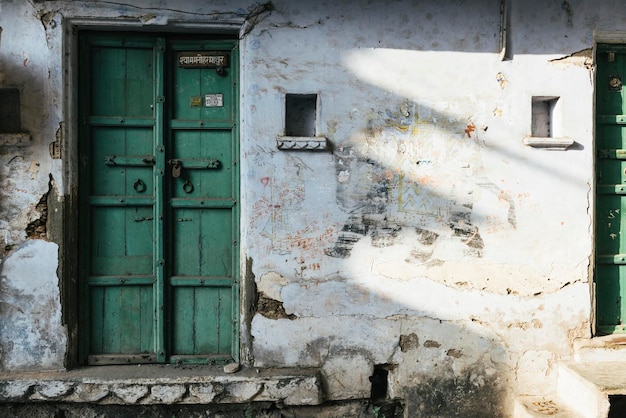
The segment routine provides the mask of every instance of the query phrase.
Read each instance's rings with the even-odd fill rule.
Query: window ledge
[[[0,147],[14,147],[29,146],[31,138],[30,134],[25,132],[19,133],[0,133]]]
[[[255,401],[282,402],[286,405],[317,405],[323,402],[321,378],[317,369],[244,369],[234,374],[225,374],[221,368],[213,366],[135,365],[123,366],[92,367],[69,371],[32,373],[5,376],[0,379],[0,403],[20,403],[37,401],[131,405],[174,404],[235,404]]]
[[[565,150],[569,147],[574,144],[574,140],[570,138],[566,137],[559,137],[555,138],[549,137],[532,137],[528,136],[524,138],[523,143],[528,146],[535,148],[538,148],[550,150]]]
[[[281,150],[304,151],[324,151],[328,149],[328,141],[325,136],[305,137],[283,136],[278,136],[276,140],[278,149]]]

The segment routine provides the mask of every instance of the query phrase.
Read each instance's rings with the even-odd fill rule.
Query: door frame
[[[69,369],[84,366],[84,361],[80,357],[81,330],[80,326],[78,266],[79,202],[78,188],[79,156],[78,152],[79,134],[78,100],[79,96],[78,69],[78,58],[79,52],[78,33],[86,31],[111,32],[125,32],[156,36],[160,33],[186,35],[219,36],[238,41],[240,59],[236,65],[239,74],[238,85],[243,78],[241,60],[241,36],[245,21],[244,17],[226,22],[176,22],[163,27],[146,27],[136,19],[124,19],[80,18],[66,17],[63,21],[63,52],[62,57],[63,79],[63,91],[62,122],[57,133],[60,145],[60,156],[63,174],[64,196],[59,208],[50,215],[51,224],[59,225],[57,232],[51,238],[59,244],[59,264],[58,273],[60,285],[63,322],[67,330],[67,343],[65,359],[65,367]],[[251,309],[244,308],[253,302],[255,295],[249,288],[245,281],[246,264],[242,245],[238,245],[238,270],[235,274],[234,285],[239,295],[234,301],[236,314],[235,337],[233,341],[233,358],[236,363],[250,364],[252,360],[251,351],[250,325],[252,318]],[[242,88],[237,91],[238,106],[236,115],[238,148],[240,160],[241,128]],[[237,234],[241,237],[241,225],[239,221]],[[237,182],[241,186],[241,171]],[[241,205],[238,216],[242,218]]]

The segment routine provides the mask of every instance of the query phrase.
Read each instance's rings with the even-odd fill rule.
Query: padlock
[[[171,160],[172,168],[172,177],[175,178],[179,178],[181,175],[182,168],[182,164],[181,162],[177,160],[173,160],[172,162]]]

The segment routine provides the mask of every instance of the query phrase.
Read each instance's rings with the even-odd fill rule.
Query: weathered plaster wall
[[[58,245],[40,240],[33,240],[26,243],[3,260],[0,281],[0,314],[2,318],[0,325],[0,335],[2,339],[0,354],[0,369],[5,370],[41,370],[62,368],[66,341],[64,328],[61,322],[61,312],[58,281],[56,274],[56,266],[58,262]]]
[[[57,276],[58,256],[58,245],[47,241],[48,198],[58,179],[63,186],[59,160],[52,160],[47,145],[55,140],[62,112],[60,104],[62,96],[60,62],[61,57],[60,48],[48,43],[45,25],[39,18],[38,12],[29,2],[1,2],[0,7],[0,25],[2,32],[0,43],[0,88],[18,88],[21,96],[21,129],[30,135],[14,141],[6,136],[0,146],[0,181],[1,187],[0,208],[1,271],[0,279],[0,370],[33,370],[62,368],[66,349],[66,331],[61,321],[60,290]]]
[[[585,20],[585,4],[571,2],[572,14],[555,3],[533,7],[515,1],[511,11],[510,61],[500,61],[499,38],[500,11],[498,2],[446,2],[442,4],[392,2],[290,7],[275,1],[275,12],[244,41],[244,108],[243,177],[248,220],[245,241],[255,244],[245,254],[254,260],[258,291],[282,303],[285,315],[255,315],[252,326],[255,365],[303,364],[321,367],[326,375],[331,399],[369,396],[375,364],[389,368],[391,396],[407,399],[426,416],[468,414],[478,405],[491,405],[493,416],[505,413],[511,393],[547,393],[555,382],[555,360],[570,353],[572,339],[589,336],[590,305],[588,272],[591,249],[589,197],[592,171],[592,75],[583,58],[551,62],[592,47],[593,19]],[[333,153],[277,152],[273,140],[283,133],[283,102],[285,93],[318,93],[320,98],[316,132],[332,141]],[[566,152],[548,152],[523,146],[523,138],[531,134],[531,96],[559,96],[562,109],[559,135],[572,138],[577,144]]]
[[[554,385],[556,360],[571,353],[573,339],[590,337],[591,306],[590,292],[593,76],[589,67],[594,30],[624,31],[617,1],[510,1],[508,60],[500,60],[500,1],[387,1],[315,2],[276,0],[272,10],[243,25],[241,45],[241,160],[242,268],[247,274],[245,301],[256,301],[256,312],[242,317],[245,358],[256,367],[307,366],[324,370],[329,400],[369,398],[375,369],[389,371],[389,396],[406,400],[409,416],[471,416],[476,409],[494,416],[505,414],[514,393],[548,393]],[[37,276],[42,288],[58,287],[54,242],[27,243],[26,226],[42,216],[41,198],[52,187],[67,198],[75,184],[71,105],[63,83],[71,82],[63,34],[67,19],[99,18],[134,29],[166,29],[179,22],[241,21],[257,4],[251,2],[143,1],[131,2],[1,2],[0,87],[18,87],[22,92],[22,119],[33,143],[0,149],[0,221],[6,254],[3,266],[0,346],[5,370],[62,367],[66,331],[57,321],[42,323],[37,319],[60,311],[59,294],[48,292],[48,308],[19,316],[21,326],[9,321],[21,300],[39,294],[25,279]],[[319,94],[316,128],[332,145],[329,152],[278,151],[275,138],[284,134],[284,94]],[[558,96],[560,109],[554,130],[576,142],[566,151],[546,151],[524,146],[523,139],[531,133],[531,96]],[[48,345],[27,338],[20,346],[13,336],[22,327],[31,336],[40,331]],[[26,251],[38,260],[37,275],[22,266]],[[51,158],[47,145],[60,138],[63,159]],[[21,362],[5,356],[10,345],[20,348]],[[39,356],[45,345],[55,354]]]

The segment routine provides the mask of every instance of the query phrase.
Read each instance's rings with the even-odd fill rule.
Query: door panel
[[[598,45],[597,59],[596,98],[596,187],[595,235],[596,261],[594,278],[596,286],[596,311],[597,331],[601,334],[626,332],[626,325],[622,322],[626,317],[626,307],[623,302],[626,291],[626,234],[624,218],[626,214],[626,113],[624,107],[622,80],[626,74],[626,48],[619,45]]]
[[[235,98],[231,93],[233,89],[231,76],[234,69],[232,63],[226,70],[225,76],[219,75],[216,69],[195,69],[175,67],[173,81],[175,88],[172,119],[191,120],[232,121],[232,116],[236,113],[233,104]],[[215,45],[205,46],[201,43],[182,43],[174,46],[178,53],[190,51],[205,50]],[[216,95],[222,95],[222,106],[206,106],[206,95]],[[223,50],[219,53],[231,53]],[[200,98],[200,104],[196,101]]]
[[[199,131],[185,129],[174,131],[173,153],[175,158],[182,161],[182,174],[173,184],[172,197],[177,198],[186,198],[201,197],[233,199],[233,171],[232,134],[231,130],[211,129]],[[194,186],[193,191],[187,194],[183,187],[185,180],[189,180]],[[217,160],[218,168],[212,168],[205,167],[213,160]]]
[[[104,286],[100,287],[92,287],[91,302],[92,333],[90,355],[113,354],[128,354],[149,353],[153,351],[153,337],[152,333],[153,313],[152,286],[127,286],[123,287]]]
[[[231,336],[233,332],[233,324],[223,312],[232,311],[232,290],[228,287],[210,286],[181,286],[174,288],[174,332],[172,340],[172,353],[180,358],[190,358],[205,352],[213,353],[217,356],[227,354],[231,351]]]
[[[227,355],[233,350],[235,313],[233,301],[236,297],[235,275],[237,270],[236,243],[237,228],[235,158],[236,152],[235,113],[236,83],[232,76],[234,69],[231,65],[220,74],[215,68],[196,69],[175,65],[172,71],[173,106],[170,127],[170,161],[180,162],[180,176],[170,181],[171,255],[170,281],[172,334],[170,344],[175,360],[196,361],[208,352],[214,359]],[[172,44],[172,61],[177,62],[180,54],[207,53],[232,58],[233,54],[219,45],[201,42],[180,42]]]
[[[173,249],[176,256],[173,260],[173,275],[177,280],[186,277],[202,277],[208,280],[215,278],[231,278],[233,266],[232,241],[232,219],[231,210],[227,209],[200,210],[196,209],[176,209],[174,213],[176,220],[173,235]]]
[[[153,117],[153,110],[151,106],[154,102],[154,85],[148,81],[152,80],[154,76],[154,54],[152,40],[138,40],[124,39],[117,43],[112,39],[101,38],[92,43],[93,47],[90,52],[91,56],[91,94],[90,107],[92,116],[122,116]],[[133,43],[133,47],[126,46]]]
[[[110,276],[153,275],[153,246],[152,219],[153,211],[151,207],[93,207],[92,212],[92,218],[99,220],[92,225],[91,266],[91,276]]]
[[[94,127],[91,134],[91,157],[89,161],[93,161],[91,186],[93,194],[102,196],[119,195],[132,195],[144,197],[153,197],[154,186],[153,165],[149,159],[154,159],[153,152],[154,133],[152,128]],[[137,180],[141,180],[145,186],[143,191],[134,187]],[[124,157],[138,159],[124,161]],[[144,157],[148,161],[143,164]]]
[[[236,203],[238,192],[236,161],[238,150],[237,118],[236,43],[232,41],[171,41],[158,37],[139,37],[121,34],[82,34],[81,39],[79,117],[81,121],[79,149],[80,241],[79,268],[83,319],[81,323],[81,357],[96,364],[165,361],[208,363],[237,359],[238,265],[238,213]],[[189,68],[179,65],[178,55],[183,54],[217,54],[229,57],[227,68]]]

